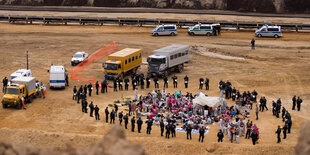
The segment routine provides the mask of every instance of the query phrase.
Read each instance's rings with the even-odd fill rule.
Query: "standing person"
[[[184,77],[184,80],[185,88],[188,88],[188,83],[189,79],[187,75]]]
[[[203,143],[205,131],[204,127],[201,127],[199,130],[199,143],[201,139],[202,144]]]
[[[113,83],[114,92],[117,92],[117,80],[115,79],[114,78]]]
[[[26,109],[25,102],[24,94],[23,96],[22,94],[21,102],[23,109]]]
[[[207,77],[205,81],[206,90],[209,90],[209,79]]]
[[[285,117],[286,111],[285,107],[282,107],[282,121],[284,122],[285,121]]]
[[[105,110],[106,118],[106,123],[108,123],[109,115],[109,111],[107,106]]]
[[[287,132],[288,126],[286,122],[285,124],[282,129],[283,129],[283,135],[284,135],[283,139],[286,139]]]
[[[255,49],[255,42],[254,37],[251,41],[251,45],[253,50]]]
[[[236,143],[240,144],[239,143],[239,137],[240,133],[239,128],[236,128],[235,131],[235,139]]]
[[[84,86],[84,93],[86,97],[87,95],[87,90],[88,88],[86,84]]]
[[[147,76],[146,81],[146,85],[147,83],[146,88],[149,88],[151,80],[149,76]]]
[[[135,100],[138,101],[138,88],[136,88],[135,91]]]
[[[289,116],[288,123],[288,133],[291,133],[292,120],[290,116]],[[288,115],[290,115],[289,113],[288,113],[287,111]]]
[[[103,93],[108,93],[107,89],[108,87],[108,83],[105,79],[105,81],[103,81],[103,86],[102,84],[103,89]]]
[[[155,77],[154,80],[155,88],[159,88],[159,82],[157,77]]]
[[[141,117],[139,117],[138,121],[137,119],[138,132],[139,133],[141,133],[141,130],[143,122],[141,119]]]
[[[166,75],[163,80],[164,80],[164,88],[168,88],[168,79]]]
[[[93,88],[92,84],[90,82],[88,86],[89,96],[91,96]]]
[[[177,83],[178,85],[177,80],[178,79],[176,75],[175,75],[172,77],[173,81],[174,88],[177,88]]]
[[[135,90],[137,85],[137,81],[136,78],[133,78],[132,81],[133,90]]]
[[[222,131],[223,130],[219,130],[218,135],[217,133],[218,141],[219,142],[223,142],[224,135]]]
[[[115,124],[115,112],[113,108],[110,114],[110,124],[113,124],[111,123]]]
[[[123,91],[123,79],[119,79],[118,82],[119,90],[122,91]]]
[[[99,95],[99,85],[98,80],[95,85],[96,89],[96,95]]]
[[[91,101],[90,105],[89,103],[90,113],[90,117],[93,117],[93,113],[94,109],[93,101]]]
[[[190,141],[192,139],[191,136],[192,127],[188,124],[186,128],[187,135],[187,139],[189,139],[190,136]]]
[[[135,124],[135,116],[133,116],[131,120],[132,128],[132,132],[134,132]]]
[[[259,110],[258,109],[258,105],[256,104],[255,112],[256,114],[256,120],[258,120],[258,116]]]
[[[152,126],[153,122],[152,119],[148,119],[147,124],[147,134],[151,134]]]
[[[201,78],[199,80],[199,89],[202,89],[203,88],[204,80],[205,79]]]
[[[293,103],[292,110],[295,110],[296,104],[297,99],[296,101],[296,95],[294,95],[292,99],[292,105]]]
[[[129,83],[129,79],[127,78],[126,77],[124,81],[125,85],[125,90],[128,91]]]
[[[131,115],[131,104],[132,104],[130,100],[128,104],[129,116]]]
[[[171,127],[169,122],[167,126],[166,124],[166,138],[168,138],[169,140],[170,136],[170,127]]]
[[[68,74],[66,72],[65,75],[66,86],[69,86]]]
[[[115,113],[115,117],[117,117],[118,105],[116,104],[114,104]]]
[[[94,109],[95,111],[95,116],[96,120],[100,120],[99,110],[100,110],[98,106],[96,105]]]
[[[124,118],[125,128],[125,129],[129,129],[127,128],[128,122],[128,118],[129,120],[128,115],[128,113],[126,113],[126,115],[122,118]]]
[[[249,119],[246,125],[247,126],[246,137],[244,138],[249,139],[250,139],[250,136],[252,124]]]
[[[122,125],[123,117],[123,112],[121,112],[123,111],[119,112],[119,119],[120,125]]]
[[[258,135],[256,131],[253,131],[251,134],[252,141],[253,145],[255,145],[257,140],[258,140]]]
[[[73,91],[73,100],[76,100],[77,98],[77,90],[76,86],[74,86]]]
[[[3,92],[5,93],[7,85],[8,85],[8,81],[7,77],[4,77],[3,81],[2,79],[3,85]]]
[[[161,135],[162,137],[164,132],[165,126],[163,120],[161,119],[160,123]]]
[[[141,89],[144,89],[144,85],[145,81],[144,76],[145,75],[141,74],[140,85],[141,85]]]
[[[171,125],[171,131],[172,137],[176,137],[176,126],[173,122]]]
[[[297,104],[297,110],[300,111],[301,105],[301,104],[303,101],[298,95]]]
[[[281,142],[281,136],[280,138],[281,134],[281,128],[279,124],[277,131],[275,132],[277,135],[277,140],[278,138],[277,143],[279,143]]]

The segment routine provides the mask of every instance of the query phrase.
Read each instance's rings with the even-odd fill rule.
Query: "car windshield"
[[[165,63],[164,58],[148,58],[148,62],[153,63],[164,63],[164,61]]]
[[[72,57],[77,58],[82,58],[84,56],[81,54],[76,54]]]
[[[9,89],[6,90],[6,94],[19,94],[19,93],[18,89],[7,88]]]
[[[104,65],[104,69],[109,70],[117,70],[117,64],[105,63]]]

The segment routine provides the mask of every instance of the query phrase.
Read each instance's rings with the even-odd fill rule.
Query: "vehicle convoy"
[[[142,63],[142,50],[140,49],[126,48],[122,50],[111,54],[110,54],[107,59],[108,59],[103,65],[105,73],[109,79],[119,78],[123,79],[124,75],[126,75],[126,73],[133,72],[135,73]]]
[[[9,106],[14,106],[21,110],[22,107],[22,102],[21,100],[24,95],[25,102],[31,103],[34,97],[35,99],[36,95],[36,79],[33,77],[24,77],[20,76],[22,77],[17,77],[13,79],[11,84],[7,86],[5,94],[4,94],[2,102],[3,108],[7,108]]]
[[[163,76],[161,77],[167,76],[169,72],[175,71],[182,72],[184,67],[184,63],[188,63],[190,59],[189,54],[189,46],[187,45],[174,44],[160,49],[155,50],[152,55],[149,56],[147,60],[148,62],[148,75],[151,76]]]
[[[162,24],[162,25],[155,26],[157,27],[153,29],[151,33],[154,36],[165,35],[169,35],[174,36],[178,34],[177,30],[177,26],[175,25],[166,25]]]
[[[31,77],[32,76],[31,71],[30,69],[18,69],[18,70],[11,74],[10,77],[9,81],[13,80],[14,78],[22,76],[25,77]]]
[[[219,26],[219,24],[197,24],[194,26],[189,28],[188,30],[188,34],[191,35],[205,35],[209,36],[213,35],[213,29],[217,27],[215,26]]]
[[[87,59],[88,55],[88,53],[81,51],[80,52],[76,52],[74,55],[73,57],[72,55],[71,65],[73,66],[77,65],[82,62],[86,59]]]
[[[265,25],[263,26],[259,29],[255,31],[255,36],[258,37],[272,37],[277,38],[282,37],[281,26],[271,26]]]
[[[50,71],[50,84],[49,82],[50,88],[54,89],[52,88],[65,88],[66,84],[65,77],[66,79],[66,75],[64,66],[51,66]]]

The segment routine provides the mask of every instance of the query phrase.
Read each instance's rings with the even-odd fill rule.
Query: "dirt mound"
[[[310,137],[309,139],[310,135],[310,129],[309,131],[310,126],[310,122],[306,122],[308,123],[304,123],[301,127],[300,131],[300,135],[297,146],[296,146],[295,150],[295,154],[298,155],[309,155],[310,153]]]
[[[116,125],[111,128],[111,129],[106,135],[102,141],[88,148],[84,149],[78,149],[69,144],[67,146],[64,150],[60,150],[55,148],[40,148],[32,146],[21,145],[21,144],[18,145],[1,142],[0,143],[0,154],[7,155],[15,155],[19,154],[30,155],[36,154],[37,155],[48,155],[63,154],[94,155],[98,154],[105,155],[117,154],[120,155],[144,155],[145,153],[143,148],[138,144],[133,144],[128,142],[125,138],[125,134],[121,127],[117,125]]]
[[[230,10],[240,11],[255,12],[281,13],[283,12],[298,13],[305,13],[310,12],[310,0],[190,0],[192,1],[184,0],[0,0],[0,5],[29,5],[58,6],[85,6],[108,7],[137,7],[160,8],[167,8],[190,9],[207,9]]]

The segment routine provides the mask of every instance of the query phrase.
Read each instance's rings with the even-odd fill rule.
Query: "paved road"
[[[293,18],[310,18],[310,15],[304,14],[267,14],[257,13],[235,12],[231,11],[209,10],[202,10],[180,9],[169,9],[147,8],[122,8],[100,7],[67,7],[61,6],[57,7],[53,6],[12,6],[0,5],[0,10],[15,11],[40,11],[61,12],[81,12],[114,13],[163,13],[184,14],[200,14],[221,15],[246,16],[265,17],[272,17]]]

